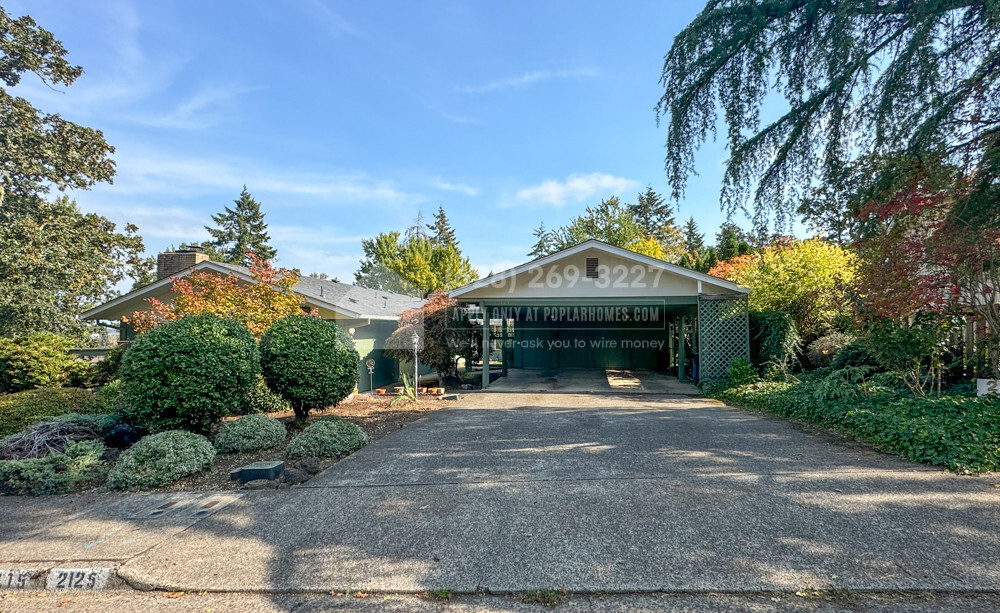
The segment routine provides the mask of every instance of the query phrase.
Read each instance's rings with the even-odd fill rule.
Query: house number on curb
[[[31,589],[40,587],[39,575],[39,571],[32,569],[5,569],[0,571],[0,589]]]
[[[46,589],[53,590],[96,590],[103,589],[106,585],[111,571],[107,568],[57,568],[49,572],[46,583]]]

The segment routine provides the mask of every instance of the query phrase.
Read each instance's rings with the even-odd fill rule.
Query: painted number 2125
[[[99,575],[98,571],[73,570],[63,571],[54,571],[55,579],[53,586],[54,589],[96,589]]]

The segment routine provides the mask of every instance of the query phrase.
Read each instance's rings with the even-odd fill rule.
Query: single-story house
[[[467,305],[470,316],[492,322],[483,327],[483,355],[498,354],[505,374],[508,368],[623,368],[676,372],[681,380],[722,378],[733,358],[749,358],[749,318],[747,300],[749,290],[727,280],[704,274],[595,240],[590,240],[493,275],[448,292],[460,303]],[[483,388],[489,385],[488,369],[483,369]]]
[[[423,300],[419,298],[311,277],[303,276],[292,291],[302,298],[304,309],[325,319],[333,321],[352,337],[361,358],[359,365],[359,392],[371,389],[368,369],[365,364],[368,359],[375,359],[374,386],[379,387],[397,381],[399,374],[399,364],[385,355],[385,341],[396,328],[400,312],[422,305]],[[122,317],[127,317],[137,311],[150,309],[149,298],[155,298],[166,303],[172,300],[172,277],[182,277],[194,271],[201,271],[234,276],[249,283],[253,281],[250,270],[245,267],[210,261],[207,255],[196,248],[172,251],[159,254],[157,261],[157,281],[128,293],[87,311],[81,315],[81,319],[106,323],[120,329],[120,340],[127,341],[135,337],[128,323],[121,323]]]

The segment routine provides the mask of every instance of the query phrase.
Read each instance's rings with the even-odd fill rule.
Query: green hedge
[[[102,396],[83,389],[75,388],[40,388],[31,390],[0,396],[0,436],[10,435],[21,431],[28,426],[45,418],[70,413],[112,413],[117,407],[109,403]]]
[[[839,398],[824,397],[821,380],[807,380],[795,383],[762,382],[710,392],[712,396],[733,405],[798,419],[840,432],[868,443],[884,451],[899,454],[913,461],[942,466],[954,471],[967,472],[986,472],[1000,470],[1000,402],[994,399],[957,396],[918,398],[897,393],[883,387],[872,386],[867,396],[860,387],[855,394]]]

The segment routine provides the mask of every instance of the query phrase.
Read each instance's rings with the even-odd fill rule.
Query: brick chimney
[[[201,262],[208,260],[209,256],[205,254],[203,248],[199,245],[195,244],[176,250],[160,253],[157,258],[157,281],[174,275]]]

